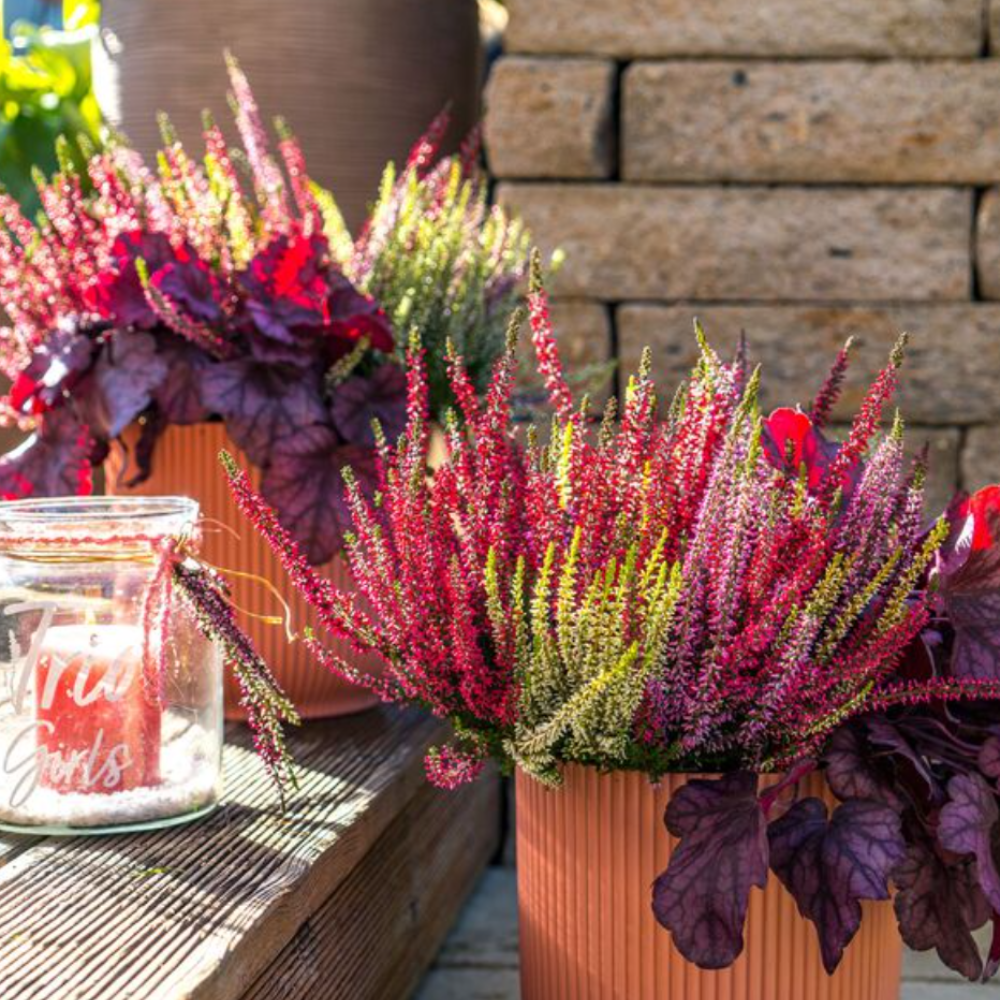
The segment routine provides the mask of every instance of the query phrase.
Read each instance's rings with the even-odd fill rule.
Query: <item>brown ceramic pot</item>
[[[449,103],[453,114],[452,142],[464,135],[478,119],[481,51],[477,0],[121,0],[102,0],[102,40],[94,59],[95,88],[104,113],[147,156],[158,146],[157,112],[166,111],[192,149],[200,133],[201,112],[206,106],[226,129],[230,120],[225,98],[228,87],[222,53],[227,47],[242,62],[265,116],[284,115],[301,140],[312,179],[334,191],[349,226],[357,227],[374,195],[386,161],[400,162],[434,117]]]
[[[170,426],[157,443],[152,476],[139,486],[131,490],[118,483],[123,461],[123,451],[115,445],[105,467],[108,494],[186,495],[200,502],[202,516],[208,520],[200,553],[212,565],[264,577],[280,591],[291,608],[294,628],[300,632],[309,624],[323,635],[310,608],[290,585],[276,555],[236,509],[217,456],[226,447],[257,484],[260,476],[246,458],[231,442],[222,423],[208,423],[191,426]],[[374,695],[339,678],[318,665],[301,642],[288,645],[284,629],[244,616],[242,623],[300,713],[307,719],[350,714],[373,706],[377,700]],[[239,607],[270,614],[276,613],[275,600],[263,587],[240,577],[230,576],[234,601]],[[327,646],[348,661],[366,672],[379,672],[381,663],[374,657],[359,656],[345,643],[328,640]],[[354,588],[345,560],[337,558],[319,569],[343,590]],[[226,679],[226,717],[241,719],[236,682],[228,673]],[[134,449],[137,432],[131,428],[125,435],[130,451]]]
[[[565,770],[565,787],[553,791],[518,772],[516,783],[517,862],[520,919],[522,1000],[898,1000],[902,948],[890,903],[866,904],[862,925],[836,973],[829,978],[823,969],[814,927],[799,915],[795,903],[773,875],[764,891],[752,890],[743,954],[730,969],[704,972],[683,959],[650,911],[651,884],[667,864],[674,842],[663,825],[663,814],[671,795],[687,781],[686,775],[670,775],[655,787],[640,773],[603,773],[573,765]],[[808,793],[828,797],[821,779],[814,779]]]

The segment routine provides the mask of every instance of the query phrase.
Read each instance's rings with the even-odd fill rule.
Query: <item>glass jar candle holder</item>
[[[0,830],[50,834],[109,833],[155,828],[194,820],[214,808],[221,792],[222,724],[222,659],[214,644],[201,633],[193,612],[169,584],[169,563],[182,541],[185,554],[194,552],[198,505],[190,499],[137,497],[34,500],[0,503]]]

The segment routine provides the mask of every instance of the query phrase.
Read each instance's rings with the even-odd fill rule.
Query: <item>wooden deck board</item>
[[[0,996],[8,1000],[239,1000],[352,874],[407,809],[420,805],[438,824],[449,810],[458,825],[493,823],[480,801],[462,797],[447,803],[426,790],[421,757],[427,745],[442,734],[441,724],[416,714],[379,710],[353,718],[310,724],[292,739],[302,784],[285,817],[280,816],[274,792],[250,748],[246,730],[237,729],[226,751],[226,805],[200,824],[155,833],[109,838],[0,838]],[[496,838],[496,823],[475,836]],[[484,843],[475,863],[483,864],[489,846]]]

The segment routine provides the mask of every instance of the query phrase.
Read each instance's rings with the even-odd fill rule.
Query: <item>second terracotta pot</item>
[[[222,422],[190,426],[172,426],[158,439],[151,478],[132,490],[118,482],[124,462],[122,451],[115,446],[106,465],[106,491],[111,494],[182,495],[196,499],[207,522],[201,552],[206,560],[217,567],[262,576],[273,583],[291,607],[294,627],[299,633],[309,624],[323,635],[311,610],[291,586],[275,554],[235,507],[217,455],[226,447],[257,484],[258,472],[230,441]],[[244,616],[242,623],[304,719],[350,714],[373,706],[378,700],[369,692],[346,682],[318,665],[301,641],[290,645],[282,628]],[[261,586],[243,578],[231,576],[234,601],[239,607],[270,615],[279,611],[274,598]],[[345,643],[328,640],[329,648],[360,669],[372,673],[380,671],[380,660],[358,655]],[[345,560],[337,558],[319,569],[343,590],[354,588]],[[226,673],[226,711],[229,718],[243,718],[238,705],[239,690],[233,678]],[[126,431],[126,442],[133,451],[138,433]]]
[[[662,822],[668,799],[688,780],[686,775],[669,775],[656,787],[638,773],[605,774],[574,765],[565,770],[565,787],[553,791],[518,772],[516,783],[517,860],[520,921],[522,1000],[898,1000],[902,948],[890,902],[864,905],[864,920],[833,977],[824,972],[814,927],[799,915],[795,902],[772,874],[764,891],[753,890],[745,932],[745,951],[729,970],[703,971],[685,960],[674,948],[670,936],[656,921],[651,910],[651,885],[668,863],[673,843]],[[821,778],[812,780],[806,793],[829,797]]]

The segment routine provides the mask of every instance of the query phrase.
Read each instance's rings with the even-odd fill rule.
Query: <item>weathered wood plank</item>
[[[381,711],[307,726],[293,741],[302,784],[285,817],[279,815],[275,796],[241,729],[226,751],[227,804],[208,820],[187,828],[112,839],[79,838],[22,843],[2,838],[7,860],[0,870],[0,975],[3,1000],[237,1000],[348,876],[424,783],[422,756],[427,744],[442,734],[441,724],[414,713]]]
[[[323,907],[303,926],[277,959],[242,1000],[407,1000],[437,952],[466,897],[499,844],[500,791],[498,781],[493,776],[450,794],[427,787],[421,790]]]

